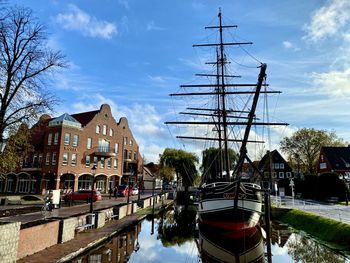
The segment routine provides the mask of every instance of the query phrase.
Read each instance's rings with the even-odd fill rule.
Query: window
[[[132,158],[132,152],[130,150],[128,153],[128,159],[131,160]]]
[[[69,145],[70,141],[70,133],[65,133],[65,138],[64,143],[65,145]]]
[[[85,158],[85,163],[86,167],[89,167],[90,165],[90,157],[88,154]]]
[[[286,172],[286,177],[288,178],[292,177],[291,174],[291,172]]]
[[[63,160],[62,164],[65,165],[67,165],[68,161],[68,153],[63,153]]]
[[[264,176],[265,178],[269,178],[269,172],[264,172]]]
[[[42,154],[39,154],[38,158],[38,162],[41,166],[42,162],[42,156],[43,158]]]
[[[119,147],[118,143],[115,143],[115,153],[118,153],[119,151]]]
[[[133,140],[130,140],[129,145],[132,146],[133,144]]]
[[[104,157],[101,157],[100,166],[102,168],[104,168],[105,164],[105,161]]]
[[[127,145],[128,138],[126,137],[124,137],[124,145]]]
[[[137,160],[137,154],[138,153],[134,152],[134,160]]]
[[[93,159],[94,160],[94,164],[97,168],[98,159],[95,155]]]
[[[277,173],[276,172],[272,172],[272,178],[277,178]]]
[[[113,136],[113,129],[110,128],[109,131],[109,136]]]
[[[98,124],[96,127],[96,133],[99,134],[100,132],[100,126]]]
[[[113,165],[114,169],[117,169],[118,167],[118,159],[114,159],[114,164]]]
[[[92,147],[92,138],[87,138],[87,149],[91,149]]]
[[[325,163],[320,163],[320,169],[326,169],[327,168],[327,164]]]
[[[275,169],[279,169],[280,167],[279,168],[279,163],[275,163],[274,166]]]
[[[279,172],[279,178],[284,178],[284,172]]]
[[[105,125],[103,125],[103,135],[106,135],[107,133],[107,126]]]
[[[107,168],[111,168],[111,160],[113,159],[109,158],[107,161]]]
[[[284,163],[280,163],[280,169],[284,169]]]
[[[51,145],[52,139],[52,133],[49,133],[48,136],[48,140],[47,144],[50,145]]]
[[[52,165],[56,165],[56,152],[53,152],[52,155]]]
[[[37,155],[35,153],[33,156],[33,164],[35,164],[37,160]]]
[[[76,165],[77,161],[77,154],[73,153],[71,157],[71,165],[74,166]]]
[[[76,134],[74,134],[73,139],[73,146],[78,146],[78,142],[79,136]]]
[[[124,159],[127,159],[128,157],[128,152],[125,148],[124,153]]]
[[[46,153],[45,164],[48,165],[49,165],[50,161],[50,153]]]
[[[54,135],[54,145],[57,145],[58,144],[58,140],[59,134],[57,131]]]

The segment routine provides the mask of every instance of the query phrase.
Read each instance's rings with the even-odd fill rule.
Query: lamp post
[[[94,189],[95,177],[96,169],[97,169],[95,164],[94,164],[91,170],[92,174],[92,185],[91,190],[90,205],[90,213],[93,213],[93,195]]]

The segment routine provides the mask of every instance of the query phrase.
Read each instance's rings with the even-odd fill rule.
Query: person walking
[[[111,199],[111,197],[113,193],[113,192],[112,188],[109,188],[109,199]]]
[[[115,186],[114,191],[114,197],[117,198],[118,194],[118,188],[119,187]]]

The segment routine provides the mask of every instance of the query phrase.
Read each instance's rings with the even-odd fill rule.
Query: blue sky
[[[102,103],[110,104],[116,119],[126,116],[147,161],[156,161],[165,147],[184,147],[183,142],[175,140],[176,129],[163,125],[164,121],[173,120],[175,113],[183,109],[183,101],[171,99],[167,94],[179,91],[179,85],[206,81],[197,79],[193,74],[208,72],[207,66],[200,64],[214,57],[207,55],[210,49],[206,48],[198,49],[192,48],[192,44],[208,42],[214,34],[203,29],[209,25],[216,25],[219,6],[221,7],[225,24],[239,24],[239,29],[225,35],[243,41],[251,41],[255,44],[246,48],[257,60],[267,63],[268,82],[273,90],[283,91],[272,104],[271,119],[290,123],[290,127],[271,129],[272,147],[276,147],[279,141],[297,129],[304,127],[333,130],[341,137],[350,141],[348,130],[350,86],[350,2],[346,0],[283,1],[269,0],[264,1],[256,0],[247,1],[181,0],[176,1],[160,0],[92,0],[70,1],[48,0],[15,0],[9,2],[32,8],[37,18],[47,26],[49,47],[64,53],[70,64],[69,68],[55,75],[50,88],[63,102],[56,107],[55,116],[64,112],[71,113],[98,109]],[[244,51],[233,55],[237,64],[253,66],[258,65]],[[248,80],[256,82],[256,69],[251,76],[246,66],[239,69],[248,74]],[[198,151],[199,146],[192,143],[185,145],[185,150]],[[192,104],[187,100],[186,105]]]

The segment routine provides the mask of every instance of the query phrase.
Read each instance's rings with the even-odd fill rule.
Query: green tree
[[[220,169],[222,169],[222,171],[226,171],[226,166],[224,161],[222,157],[221,162],[222,165],[220,167],[220,149],[211,147],[202,151],[202,163],[200,168],[202,172],[203,175],[208,179],[213,179],[218,177],[221,173]],[[230,170],[234,170],[233,169],[238,159],[238,155],[231,149],[228,150],[230,165]]]
[[[0,156],[0,173],[6,173],[11,171],[15,171],[20,165],[21,160],[30,154],[34,150],[32,145],[30,141],[30,130],[26,124],[22,124],[17,131],[11,131],[4,151]]]
[[[326,146],[345,146],[345,143],[343,139],[337,137],[336,133],[333,131],[322,130],[318,130],[311,128],[302,128],[297,131],[290,137],[284,137],[280,143],[281,149],[288,157],[294,167],[300,171],[312,174],[316,173],[317,167],[317,163],[321,148],[321,147]]]
[[[64,58],[60,52],[55,52],[49,49],[46,42],[46,35],[44,26],[37,21],[33,15],[30,9],[16,7],[11,8],[2,8],[0,12],[0,70],[1,74],[0,83],[0,142],[3,142],[4,134],[11,128],[17,129],[21,123],[34,120],[39,115],[49,110],[56,103],[57,99],[47,91],[48,82],[46,77],[56,69],[65,66]]]
[[[198,158],[195,154],[191,153],[185,151],[180,149],[166,148],[163,153],[160,157],[160,163],[161,169],[168,167],[174,169],[178,181],[181,176],[182,182],[186,189],[193,184],[198,174],[195,166],[198,162]]]

